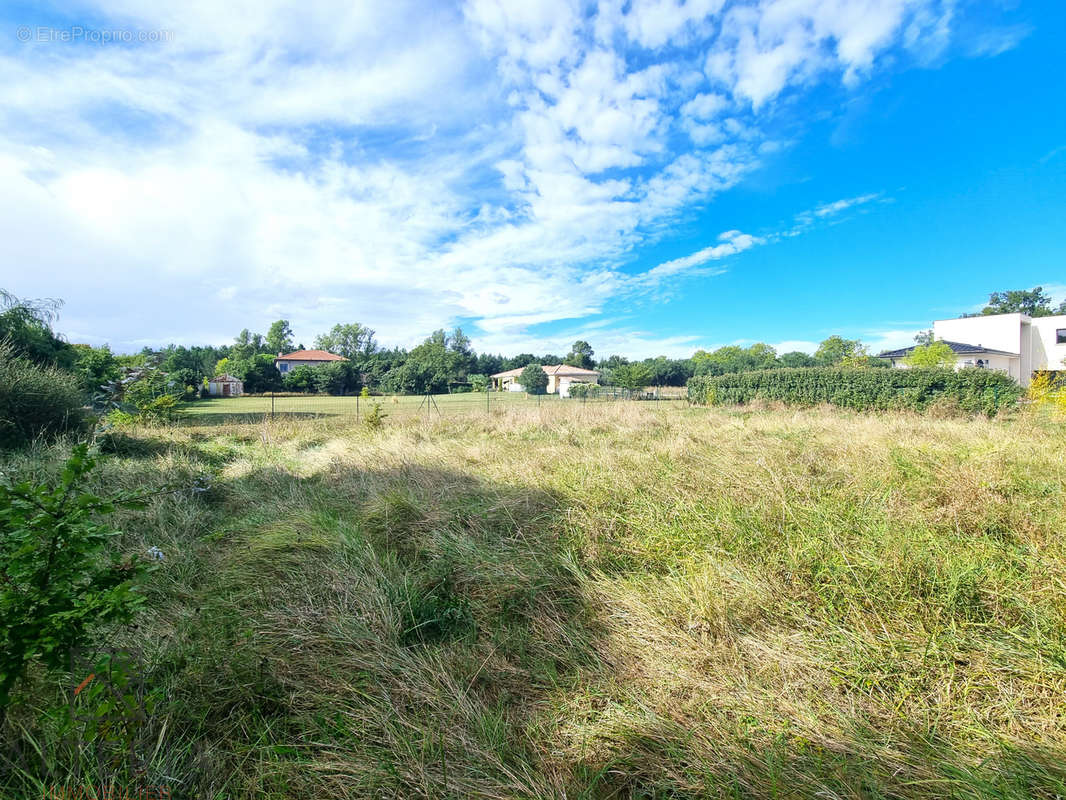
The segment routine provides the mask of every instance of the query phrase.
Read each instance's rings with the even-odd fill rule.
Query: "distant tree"
[[[248,393],[261,393],[277,390],[283,388],[282,377],[274,363],[275,356],[268,354],[258,354],[240,365],[238,369],[244,385],[244,391]]]
[[[71,346],[55,335],[51,327],[58,315],[63,302],[51,299],[31,300],[21,299],[0,288],[0,341],[9,341],[15,353],[40,365],[54,365],[69,370],[76,362],[76,354]]]
[[[233,361],[245,361],[249,360],[254,356],[260,353],[267,352],[265,341],[261,334],[252,334],[246,327],[235,337],[234,344],[231,346],[229,356]]]
[[[466,383],[470,372],[476,367],[476,356],[472,348],[470,339],[464,333],[460,327],[456,327],[447,340],[447,348],[449,355],[449,383]]]
[[[528,394],[544,394],[549,381],[548,376],[539,363],[532,363],[525,366],[522,372],[516,380]]]
[[[280,319],[272,323],[267,333],[265,344],[271,353],[287,353],[293,350],[294,344],[294,340],[293,333],[288,320]]]
[[[934,340],[934,332],[931,328],[920,332],[914,336],[914,340],[917,345],[930,345]]]
[[[474,373],[468,376],[472,391],[477,392],[484,392],[488,390],[489,380],[487,375]]]
[[[711,353],[699,349],[693,356],[694,373],[698,375],[717,375],[772,368],[777,365],[776,352],[773,347],[764,343],[756,343],[746,348],[733,345],[721,347]]]
[[[981,311],[979,315],[988,315],[1010,313],[1023,313],[1034,318],[1066,313],[1066,301],[1062,302],[1057,308],[1051,306],[1051,297],[1043,291],[1043,287],[1038,286],[1030,290],[1012,290],[990,293],[989,302]]]
[[[800,351],[793,351],[785,353],[778,357],[778,362],[780,366],[794,368],[815,366],[816,362],[813,356]]]
[[[357,392],[361,387],[357,370],[350,362],[332,362],[314,368],[314,388],[316,392],[334,395],[345,395]]]
[[[286,374],[282,381],[283,388],[287,391],[309,393],[315,391],[315,368],[307,365],[300,365],[295,367]]]
[[[521,353],[507,360],[504,369],[515,369],[524,367],[529,364],[536,362],[536,355],[529,353]]]
[[[860,340],[849,340],[834,334],[821,342],[814,356],[816,363],[820,366],[835,366],[840,365],[847,361],[853,364],[857,359],[866,358],[866,349]]]
[[[228,374],[231,374],[232,364],[230,357],[223,357],[217,361],[211,375],[207,377],[216,377]]]
[[[121,373],[120,365],[107,345],[97,348],[86,345],[74,345],[75,355],[74,372],[80,379],[87,394],[91,395],[99,391],[106,385],[118,379]]]
[[[314,340],[315,347],[342,356],[358,364],[364,357],[373,353],[376,348],[375,331],[356,322],[347,324],[336,324],[328,333],[320,335]]]
[[[563,362],[568,365],[586,369],[592,369],[594,363],[593,359],[594,351],[588,342],[583,340],[574,341],[570,352]]]
[[[950,346],[940,339],[926,344],[919,344],[902,360],[911,367],[954,367],[956,363],[956,357]]]
[[[638,391],[648,386],[651,380],[651,374],[645,365],[637,363],[620,365],[611,370],[609,374],[609,384],[632,391]]]

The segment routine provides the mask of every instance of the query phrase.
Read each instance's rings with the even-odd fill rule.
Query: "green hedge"
[[[763,370],[715,376],[696,376],[688,381],[688,399],[695,404],[743,404],[758,399],[808,406],[824,403],[861,410],[907,409],[920,411],[939,400],[955,401],[963,411],[993,415],[998,409],[1014,405],[1022,395],[1022,389],[1013,379],[1001,372],[975,368],[956,371],[940,368],[886,369],[840,368],[826,367]]]

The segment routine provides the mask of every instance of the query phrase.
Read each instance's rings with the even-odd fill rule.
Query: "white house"
[[[1066,363],[1066,314],[1036,318],[1020,313],[978,316],[934,321],[933,338],[942,340],[956,353],[956,369],[970,366],[1000,370],[1007,373],[1024,386],[1028,386],[1034,372],[1065,370]],[[895,367],[905,367],[903,360],[915,347],[882,352],[879,357],[890,359]]]
[[[546,390],[548,394],[558,393],[560,397],[569,397],[569,388],[574,383],[596,383],[599,376],[598,371],[581,368],[568,365],[543,365],[542,368],[548,376],[548,384]],[[494,389],[505,391],[520,392],[525,390],[516,380],[524,368],[518,368],[498,373],[490,376]]]

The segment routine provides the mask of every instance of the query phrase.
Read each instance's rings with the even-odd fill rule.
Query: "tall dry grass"
[[[1053,418],[1029,413],[1002,420],[859,414],[827,409],[663,410],[636,403],[512,410],[437,422],[391,420],[379,431],[307,421],[137,430],[101,443],[110,454],[96,480],[113,489],[212,476],[209,493],[173,495],[120,519],[131,552],[159,546],[168,556],[150,587],[150,612],[120,640],[142,652],[145,680],[166,698],[151,720],[143,775],[119,761],[102,777],[168,783],[175,797],[566,797],[1054,797],[1066,794],[1065,638],[1066,428]],[[38,715],[70,681],[41,674],[26,695],[19,719],[36,742],[54,735]],[[38,450],[7,467],[44,474],[64,455],[59,446]],[[12,792],[32,786],[32,779],[8,777]]]

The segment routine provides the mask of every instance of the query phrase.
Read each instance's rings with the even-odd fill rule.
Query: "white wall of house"
[[[1033,371],[1066,369],[1066,315],[1032,318],[1024,314],[1016,313],[934,321],[934,337],[1019,354],[1018,359],[1013,360],[1007,371],[1024,386],[1029,385]],[[989,356],[995,364],[1004,357]]]
[[[1063,363],[1066,358],[1066,315],[1057,315],[1048,317],[1034,318],[1031,323],[1032,338],[1031,349],[1034,364],[1038,364],[1034,369],[1066,370],[1066,364]],[[1064,339],[1060,344],[1059,338]]]
[[[981,346],[992,349],[1015,353],[1021,353],[1021,331],[1023,319],[1028,320],[1028,316],[1021,314],[1003,314],[934,321],[934,338]]]

